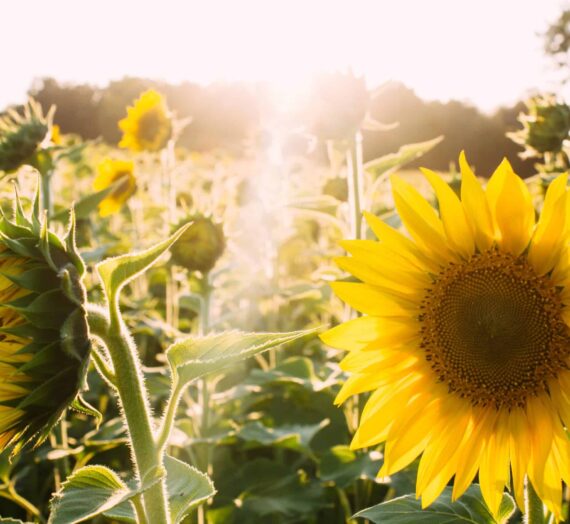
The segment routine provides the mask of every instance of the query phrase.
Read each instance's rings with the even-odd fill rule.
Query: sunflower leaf
[[[172,370],[173,376],[178,380],[180,385],[186,385],[207,374],[216,372],[231,363],[245,359],[279,345],[290,342],[310,334],[316,333],[316,329],[283,333],[247,333],[235,331],[209,335],[205,337],[188,337],[172,344],[166,351],[167,358]]]
[[[83,522],[103,513],[122,503],[130,504],[129,500],[151,486],[135,490],[131,490],[118,476],[115,472],[104,466],[95,465],[81,468],[70,476],[51,500],[50,504],[52,512],[49,519],[48,524],[73,524]]]
[[[214,495],[216,491],[212,482],[208,476],[186,463],[167,455],[164,463],[167,474],[167,491],[169,503],[171,523],[179,524],[190,511]],[[125,501],[104,513],[106,517],[125,522],[136,523],[135,516],[129,501]]]
[[[504,494],[498,514],[494,517],[485,504],[479,486],[473,485],[455,502],[451,502],[452,488],[447,486],[442,494],[431,506],[422,510],[421,501],[416,499],[414,495],[406,495],[377,505],[358,512],[354,517],[366,519],[374,523],[391,524],[404,524],[412,522],[419,524],[505,524],[513,513],[515,509],[515,503],[512,497],[506,493]]]
[[[423,142],[404,145],[395,153],[388,154],[365,163],[364,168],[376,178],[381,176],[385,177],[394,171],[400,168],[404,165],[417,159],[428,152],[442,141],[444,137],[440,136],[437,138]]]
[[[107,297],[110,303],[114,302],[123,286],[142,273],[146,270],[158,260],[160,256],[168,250],[184,232],[190,224],[186,224],[179,229],[171,236],[165,240],[142,252],[129,254],[107,259],[97,265],[96,268],[102,282]]]

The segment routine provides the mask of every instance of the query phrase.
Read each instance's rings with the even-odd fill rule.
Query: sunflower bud
[[[162,95],[154,90],[148,90],[137,99],[132,107],[127,107],[127,117],[119,121],[119,127],[123,133],[123,137],[119,143],[119,147],[129,149],[136,152],[146,151],[155,152],[163,149],[171,138],[173,133],[173,127],[172,116]]]
[[[523,129],[509,135],[514,141],[526,147],[525,156],[540,156],[546,153],[556,153],[561,151],[563,143],[568,137],[570,130],[570,107],[563,103],[559,103],[553,96],[544,96],[530,99],[527,104],[530,113],[520,115],[519,119],[523,125]]]
[[[68,235],[63,240],[47,229],[47,222],[40,223],[37,216],[37,204],[30,220],[24,213],[17,197],[13,221],[3,214],[0,221],[0,375],[0,451],[14,443],[16,450],[34,439],[38,445],[45,439],[66,408],[72,405],[80,409],[83,401],[79,396],[88,366],[90,347],[85,308],[85,290],[81,280],[84,270],[84,265],[76,250],[74,240],[74,219],[72,215]]]
[[[11,172],[26,164],[34,164],[34,158],[50,134],[51,122],[53,109],[44,118],[40,105],[35,101],[30,99],[22,115],[14,110],[9,110],[0,120],[0,171]]]
[[[212,269],[225,250],[225,240],[222,225],[214,223],[210,218],[202,216],[198,216],[186,220],[175,229],[187,222],[192,221],[191,225],[171,248],[171,254],[173,263],[192,271],[200,271],[205,274]]]
[[[330,139],[339,140],[352,138],[362,125],[369,109],[371,99],[366,87],[364,78],[359,78],[351,74],[336,73],[320,76],[314,90],[314,99],[312,109],[312,129],[315,135],[324,140]]]

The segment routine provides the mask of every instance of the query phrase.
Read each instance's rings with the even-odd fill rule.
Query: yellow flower
[[[51,142],[55,145],[61,145],[62,143],[62,139],[60,126],[56,124],[53,124],[51,128],[51,138],[50,136]]]
[[[136,191],[136,180],[134,174],[134,165],[132,161],[125,161],[106,158],[98,167],[98,174],[93,183],[93,187],[97,192],[116,184],[116,187],[103,199],[99,205],[100,216],[104,217],[118,212],[122,206]]]
[[[349,350],[340,367],[352,374],[338,394],[337,403],[356,393],[371,392],[351,446],[359,448],[385,443],[385,461],[379,475],[390,475],[407,466],[421,454],[416,490],[424,508],[434,501],[454,475],[453,499],[460,497],[478,473],[483,496],[492,513],[496,514],[511,473],[517,503],[522,504],[524,479],[526,475],[542,500],[558,519],[561,513],[562,480],[570,484],[570,442],[564,429],[570,425],[570,262],[567,175],[561,175],[550,184],[538,222],[527,187],[504,159],[483,190],[462,154],[460,160],[462,176],[461,199],[435,172],[423,170],[439,201],[439,215],[411,185],[394,176],[392,183],[396,207],[409,236],[404,235],[368,213],[366,219],[379,240],[343,241],[350,256],[338,258],[338,265],[362,281],[333,283],[335,294],[365,315],[328,330],[321,338],[332,347]]]
[[[129,149],[136,152],[145,151],[157,152],[164,148],[172,136],[172,118],[162,95],[153,90],[148,90],[137,99],[132,107],[127,107],[127,117],[119,121],[119,128],[123,131],[123,136],[118,147]]]

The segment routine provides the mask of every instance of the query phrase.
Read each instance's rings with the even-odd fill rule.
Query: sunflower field
[[[507,140],[532,162],[532,176],[516,174],[517,157],[503,159],[490,173],[478,168],[478,157],[465,148],[446,171],[414,167],[448,139],[444,136],[399,145],[394,152],[370,159],[365,153],[367,136],[394,134],[397,124],[380,122],[370,110],[375,95],[352,72],[335,74],[333,84],[322,84],[305,130],[274,126],[246,141],[239,153],[222,148],[194,151],[180,140],[193,126],[192,116],[180,116],[160,89],[141,89],[112,124],[121,137],[116,142],[62,131],[57,123],[58,107],[33,99],[0,115],[0,524],[132,523],[137,524],[418,524],[555,524],[568,520],[570,495],[570,196],[568,189],[570,107],[553,94],[530,98]]]

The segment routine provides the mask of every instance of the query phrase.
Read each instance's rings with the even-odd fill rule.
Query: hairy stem
[[[542,503],[528,478],[527,477],[525,484],[525,501],[524,516],[523,520],[524,524],[545,524],[544,512],[544,508]]]
[[[118,305],[115,300],[110,306],[110,319],[107,324],[101,313],[94,308],[89,309],[88,316],[92,333],[104,342],[109,352],[114,370],[115,381],[130,439],[133,455],[135,473],[142,484],[159,476],[164,477],[163,454],[155,443],[151,418],[151,411],[136,348],[130,334],[119,313]],[[165,482],[163,478],[151,486],[144,494],[143,500],[148,521],[154,524],[169,524],[169,518]]]

